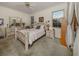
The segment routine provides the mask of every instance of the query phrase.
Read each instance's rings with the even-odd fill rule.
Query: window
[[[58,11],[54,11],[53,14],[53,27],[61,27],[61,21],[64,16],[64,10],[60,10]]]

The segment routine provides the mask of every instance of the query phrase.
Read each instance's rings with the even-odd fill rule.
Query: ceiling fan
[[[16,4],[17,7],[21,7],[31,9],[31,10],[35,8],[33,7],[37,6],[33,3],[31,2],[23,2]]]
[[[25,2],[25,6],[29,8],[32,8],[34,6],[29,2]]]

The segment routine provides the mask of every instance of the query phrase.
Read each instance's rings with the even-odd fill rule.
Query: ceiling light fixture
[[[31,6],[33,5],[29,2],[25,2],[25,6],[29,8],[33,7]]]

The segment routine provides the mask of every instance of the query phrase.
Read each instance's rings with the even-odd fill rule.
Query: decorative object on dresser
[[[25,27],[25,23],[22,23],[23,27],[24,29]]]
[[[44,23],[45,27],[45,30],[49,30],[50,24],[49,25],[50,21],[49,20]]]

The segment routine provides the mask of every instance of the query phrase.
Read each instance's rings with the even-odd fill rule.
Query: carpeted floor
[[[24,47],[24,46],[19,40],[15,40],[11,38],[4,40],[6,39],[2,40],[4,39],[0,39],[0,55],[3,56],[69,56],[73,53],[71,51],[60,44],[58,39],[52,39],[45,37],[44,37],[40,39],[33,44],[32,47],[29,48],[28,52],[25,52]]]

